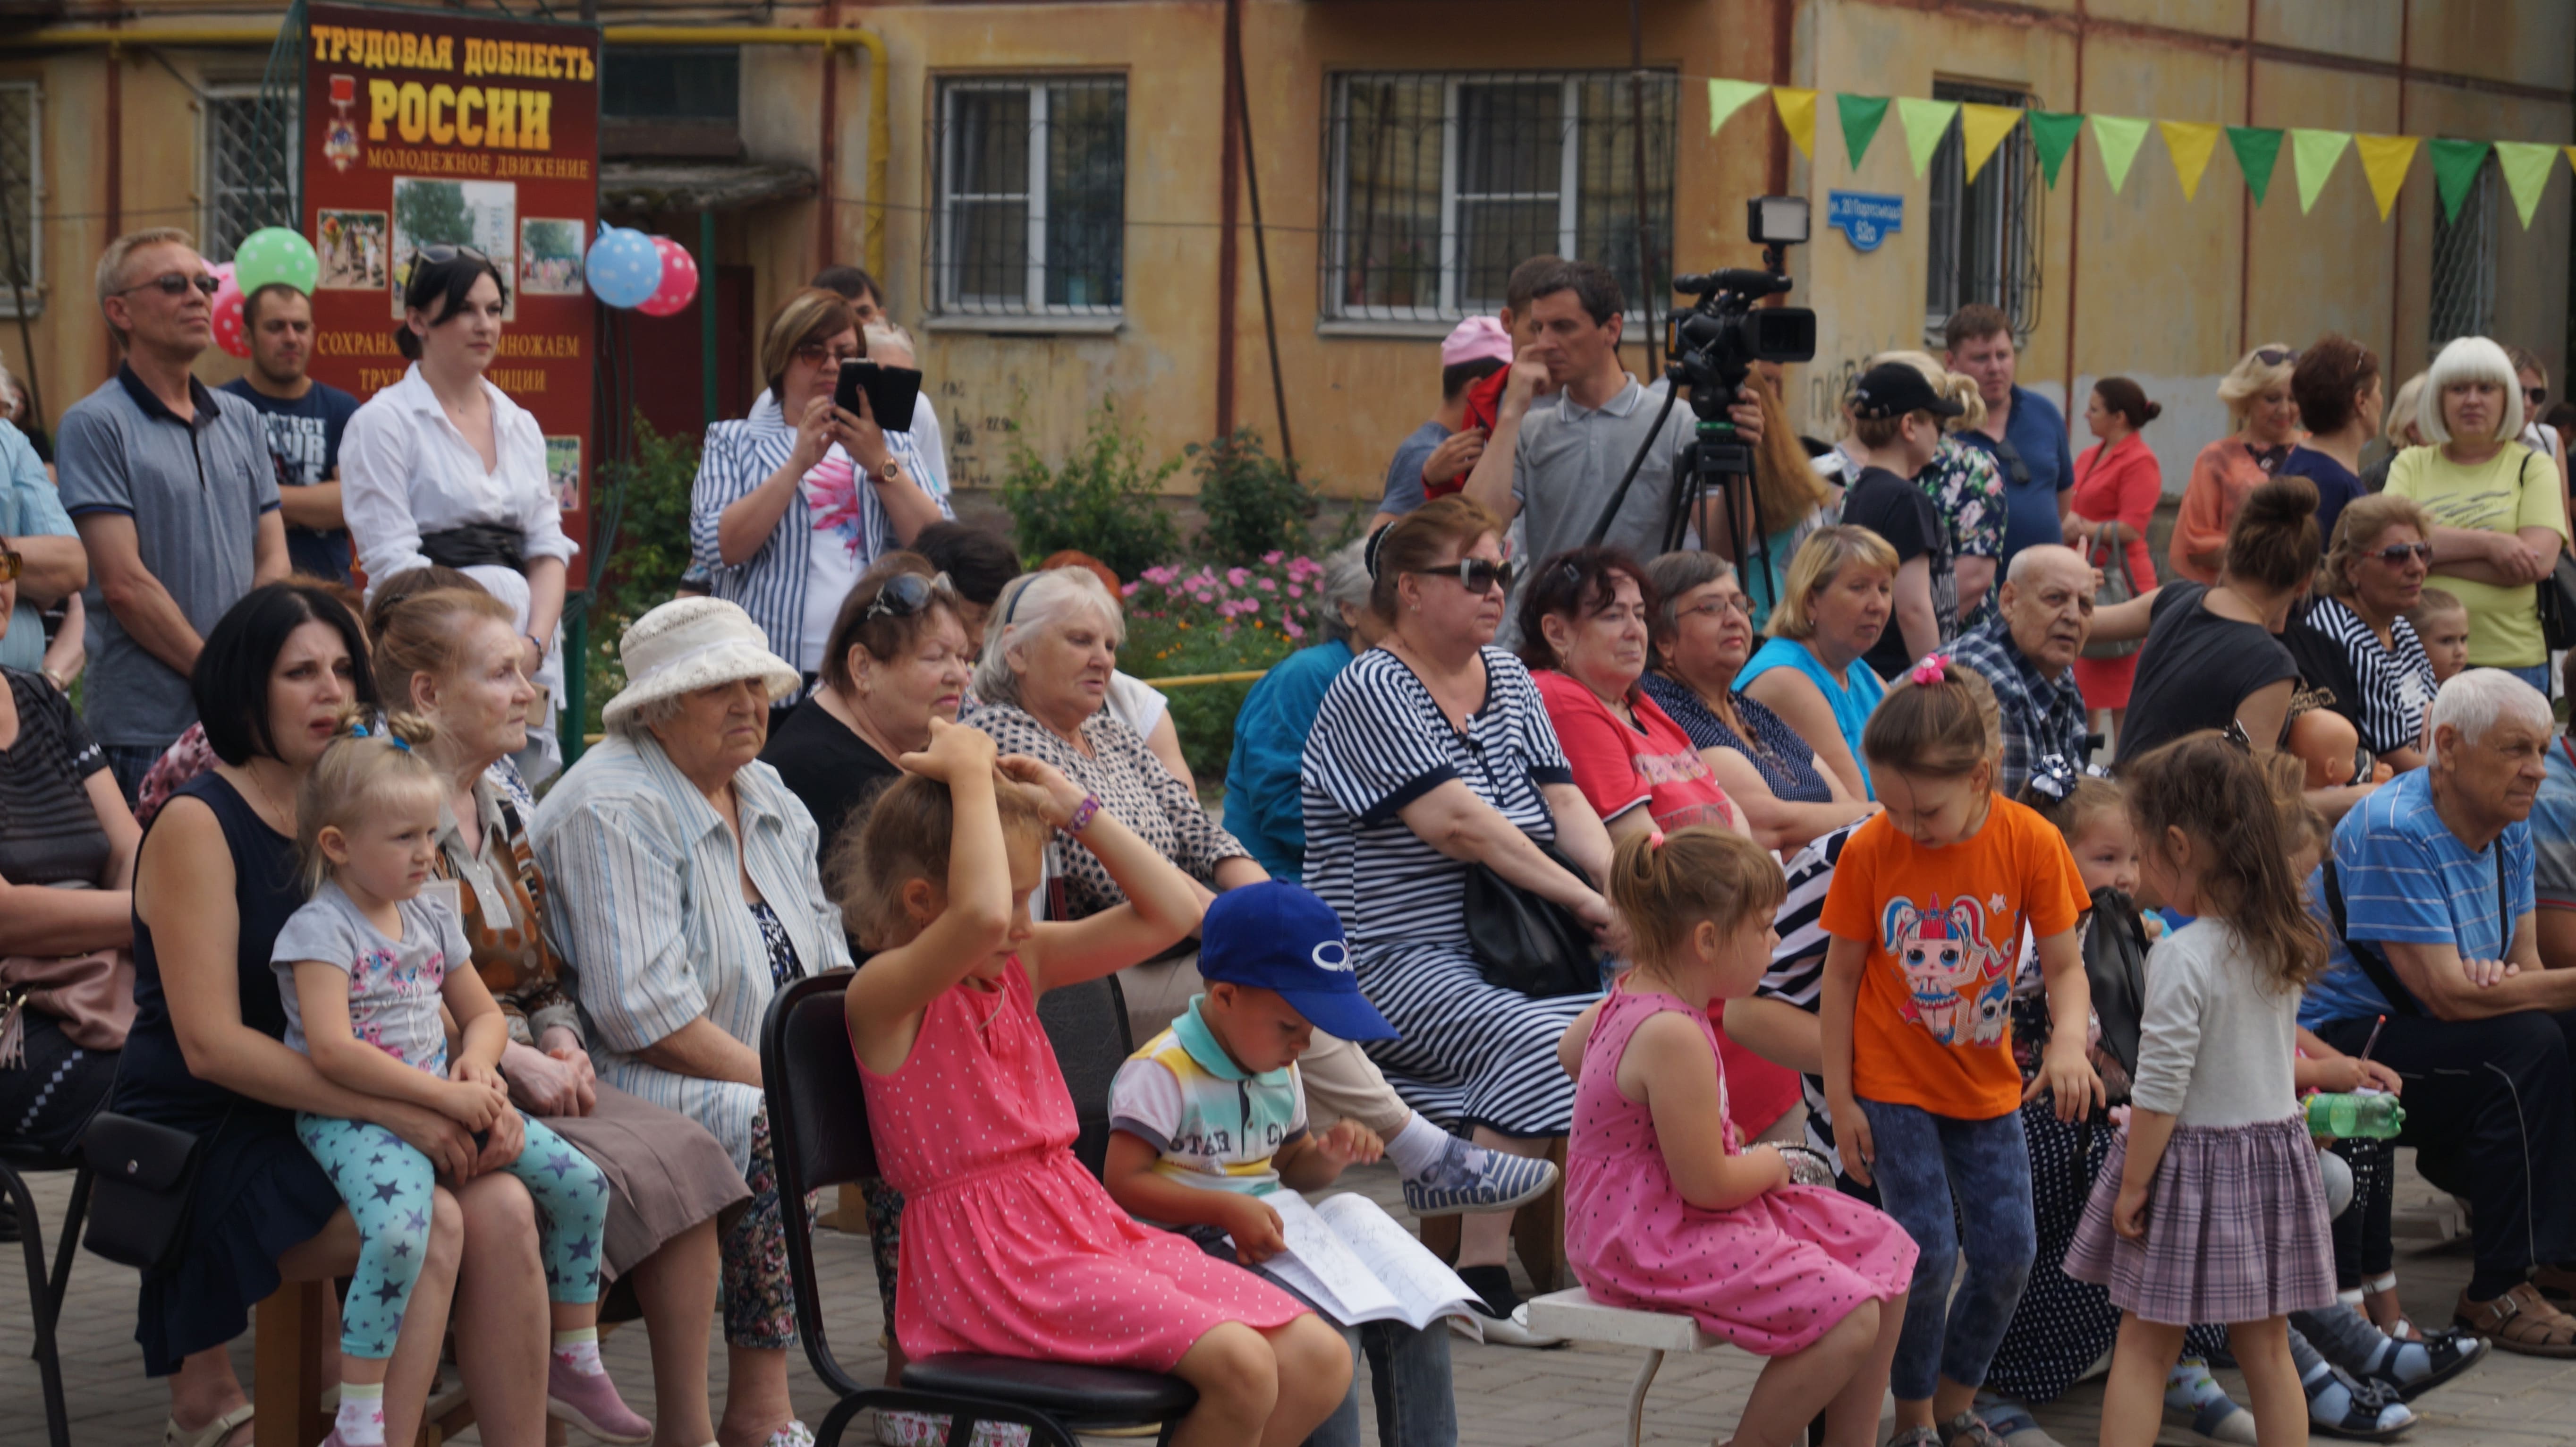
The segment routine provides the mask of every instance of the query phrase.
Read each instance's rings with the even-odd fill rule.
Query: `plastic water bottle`
[[[2306,1100],[2306,1122],[2313,1136],[2334,1139],[2392,1139],[2400,1133],[2406,1116],[2396,1097],[2381,1091],[2364,1090],[2346,1093],[2316,1093]]]

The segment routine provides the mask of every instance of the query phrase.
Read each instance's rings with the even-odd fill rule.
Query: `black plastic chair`
[[[13,1211],[27,1269],[35,1346],[32,1354],[38,1363],[49,1437],[52,1447],[69,1447],[68,1417],[55,1331],[90,1197],[92,1176],[84,1161],[21,1145],[0,1145],[0,1187]],[[63,1231],[50,1268],[45,1254],[42,1225],[26,1175],[67,1170],[76,1172]]]
[[[1076,1110],[1079,1133],[1073,1149],[1078,1160],[1096,1178],[1102,1177],[1111,1130],[1109,1104],[1114,1077],[1134,1048],[1121,989],[1115,975],[1050,991],[1039,998],[1036,1010],[1052,1046]]]
[[[1160,1426],[1159,1442],[1168,1443],[1178,1418],[1196,1405],[1196,1391],[1177,1378],[1144,1372],[1004,1357],[948,1354],[911,1362],[903,1369],[901,1389],[864,1386],[839,1365],[827,1342],[805,1195],[877,1173],[862,1086],[848,1037],[843,998],[852,973],[836,972],[793,982],[774,998],[762,1027],[761,1054],[773,1154],[800,1335],[815,1373],[839,1398],[817,1432],[822,1447],[836,1447],[860,1410],[915,1411],[952,1418],[948,1447],[968,1447],[979,1422],[1016,1423],[1030,1430],[1033,1447],[1078,1447],[1073,1432]]]

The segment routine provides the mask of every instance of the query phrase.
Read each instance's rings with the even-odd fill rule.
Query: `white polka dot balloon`
[[[671,316],[686,308],[696,296],[700,280],[696,259],[677,242],[667,236],[655,236],[650,239],[657,252],[661,270],[660,282],[654,293],[637,307],[647,315],[659,317]]]
[[[604,227],[586,256],[587,280],[593,292],[604,304],[621,309],[633,309],[653,297],[663,282],[663,258],[650,237],[631,228]]]
[[[244,311],[245,296],[238,282],[236,263],[221,263],[210,266],[209,270],[218,280],[219,286],[212,300],[212,323],[215,341],[225,353],[238,358],[247,358],[251,352]]]

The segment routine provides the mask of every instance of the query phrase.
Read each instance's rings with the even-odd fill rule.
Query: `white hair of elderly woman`
[[[1353,634],[1341,611],[1346,606],[1365,612],[1369,607],[1373,584],[1367,572],[1365,560],[1366,539],[1362,538],[1336,549],[1325,557],[1320,585],[1320,624],[1325,642],[1345,643]]]
[[[2437,762],[2439,731],[2446,726],[2457,730],[2459,739],[2472,743],[2484,740],[2499,723],[2510,719],[2547,732],[2556,722],[2547,696],[2525,681],[2502,669],[2479,667],[2465,670],[2443,683],[2429,711],[2425,731],[2428,768]]]
[[[2496,430],[2488,441],[2505,441],[2517,438],[2524,428],[2524,403],[2519,377],[2503,347],[2483,336],[2461,336],[2446,344],[2427,373],[2416,421],[2421,434],[2431,446],[2443,446],[2454,440],[2440,402],[2450,386],[2479,380],[2499,387],[2504,405]]]
[[[1120,603],[1088,568],[1068,567],[1021,575],[1007,584],[993,602],[983,650],[973,676],[974,695],[986,703],[1017,705],[1020,697],[1019,675],[1009,661],[1010,652],[1040,635],[1061,628],[1076,614],[1087,611],[1096,615],[1108,631],[1113,645],[1124,641],[1125,627]]]

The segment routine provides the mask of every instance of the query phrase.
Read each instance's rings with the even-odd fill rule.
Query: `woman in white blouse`
[[[560,768],[560,750],[551,721],[564,681],[558,627],[566,597],[566,561],[578,550],[562,530],[560,509],[547,474],[545,439],[538,421],[483,377],[498,352],[507,291],[495,263],[469,248],[432,246],[415,253],[404,295],[405,318],[395,341],[412,364],[401,381],[376,393],[351,419],[340,450],[344,513],[370,584],[433,562],[460,569],[513,609],[528,676],[541,688],[546,728],[531,728],[529,748],[517,761],[532,785]]]

